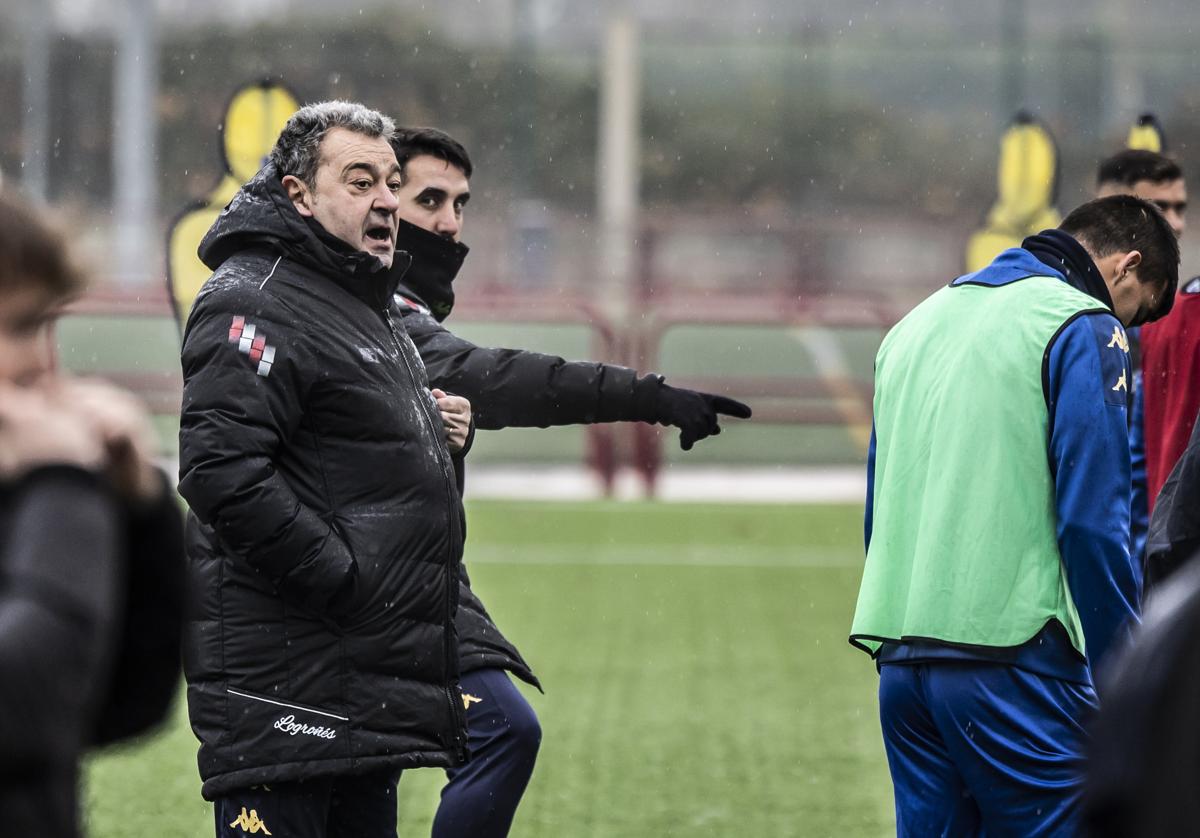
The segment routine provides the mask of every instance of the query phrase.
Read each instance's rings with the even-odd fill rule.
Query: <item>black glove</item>
[[[640,406],[638,419],[681,428],[680,445],[683,450],[690,450],[695,442],[710,436],[719,434],[721,430],[718,421],[719,414],[745,419],[750,418],[752,412],[749,406],[730,398],[666,385],[660,375],[648,375],[638,380],[635,386],[637,400]]]

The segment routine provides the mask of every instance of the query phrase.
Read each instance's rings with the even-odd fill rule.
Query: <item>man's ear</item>
[[[1136,268],[1140,265],[1142,258],[1140,251],[1132,250],[1127,253],[1119,259],[1116,266],[1117,280],[1118,282],[1131,274],[1136,274]]]
[[[306,184],[299,178],[293,175],[285,175],[282,179],[282,183],[291,201],[300,215],[306,217],[314,217],[310,204],[310,193]]]

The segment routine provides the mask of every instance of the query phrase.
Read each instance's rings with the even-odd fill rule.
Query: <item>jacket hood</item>
[[[390,291],[409,265],[408,255],[398,252],[394,258],[392,269],[386,271],[378,257],[355,249],[329,233],[315,220],[300,216],[286,192],[274,164],[268,162],[234,196],[202,239],[198,253],[204,264],[214,271],[235,254],[253,246],[266,246],[337,281],[357,296],[370,302],[390,297]]]
[[[452,285],[469,251],[467,246],[398,218],[397,248],[411,255],[411,266],[406,272],[397,265],[393,266],[392,273],[399,275],[399,292],[415,298],[427,307],[438,322],[444,321],[452,311],[455,295]]]
[[[968,284],[994,286],[1001,286],[1033,276],[1052,276],[1091,296],[1110,310],[1114,307],[1111,295],[1105,282],[1087,251],[1070,236],[1058,230],[1047,230],[1037,235],[1027,237],[1019,248],[1011,248],[998,255],[991,264],[979,271],[959,277],[950,284],[954,286]]]
[[[1110,290],[1091,256],[1072,236],[1058,229],[1048,229],[1034,236],[1027,237],[1022,243],[1022,248],[1033,254],[1038,260],[1060,273],[1068,284],[1098,300],[1112,311],[1114,307]]]

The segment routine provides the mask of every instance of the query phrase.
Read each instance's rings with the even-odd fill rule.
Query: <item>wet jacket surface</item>
[[[190,722],[201,743],[199,762],[207,799],[243,786],[317,776],[355,774],[387,767],[449,766],[465,758],[465,734],[454,624],[462,543],[461,505],[441,423],[420,362],[393,305],[394,278],[370,255],[353,251],[295,212],[270,164],[233,199],[201,244],[200,256],[215,272],[197,298],[184,333],[179,490],[193,510],[188,526],[189,569],[195,594],[185,636]]]

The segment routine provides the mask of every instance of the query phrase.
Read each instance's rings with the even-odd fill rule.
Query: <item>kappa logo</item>
[[[1106,348],[1117,348],[1129,354],[1130,348],[1128,338],[1124,331],[1117,326],[1114,326],[1112,338]]]
[[[266,337],[253,323],[247,323],[245,316],[234,316],[229,332],[229,342],[237,345],[239,352],[248,356],[252,362],[257,363],[257,374],[264,377],[269,376],[276,354],[276,347],[266,343]]]
[[[1126,373],[1123,371],[1116,384],[1112,387],[1112,391],[1119,391],[1123,390],[1128,392],[1128,389],[1126,377]]]
[[[464,705],[464,709],[469,709],[472,703],[482,703],[482,699],[464,692],[462,695]]]
[[[272,834],[267,827],[264,821],[260,819],[255,809],[250,809],[248,814],[246,807],[242,807],[241,812],[237,819],[228,825],[232,828],[239,827],[244,831],[250,834],[256,834],[260,832],[268,836]]]

